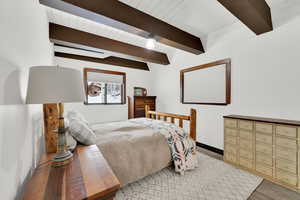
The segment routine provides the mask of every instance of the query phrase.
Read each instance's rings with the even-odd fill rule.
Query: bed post
[[[194,140],[196,141],[197,138],[196,133],[196,126],[197,114],[195,109],[191,109],[190,114],[190,137]]]
[[[149,105],[146,105],[145,108],[145,116],[146,118],[150,118],[150,114],[149,113],[150,109]]]

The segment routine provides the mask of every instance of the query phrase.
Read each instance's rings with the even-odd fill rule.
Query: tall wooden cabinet
[[[261,176],[273,182],[280,184],[296,191],[300,192],[300,121],[285,120],[244,116],[234,115],[224,116],[224,161]]]
[[[134,96],[133,110],[133,114],[134,118],[145,117],[145,106],[148,105],[150,106],[150,110],[153,111],[157,110],[156,109],[156,96]]]

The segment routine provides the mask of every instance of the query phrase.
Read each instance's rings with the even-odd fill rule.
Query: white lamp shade
[[[83,102],[85,98],[84,91],[83,83],[83,79],[82,75],[80,71],[74,69],[66,68],[55,66],[38,66],[30,68],[26,104],[46,104],[55,103],[78,102]]]

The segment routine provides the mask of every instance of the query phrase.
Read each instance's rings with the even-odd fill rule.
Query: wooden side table
[[[111,200],[114,198],[116,193],[120,187],[120,183],[116,177],[96,145],[91,146],[78,146],[74,153],[73,161],[68,165],[56,168],[51,166],[51,160],[54,154],[45,154],[31,179],[27,184],[23,200],[80,200],[84,199]]]

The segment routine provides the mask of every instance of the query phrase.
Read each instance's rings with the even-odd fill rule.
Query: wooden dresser
[[[264,118],[233,115],[224,116],[224,161],[232,164],[238,167],[249,171],[265,178],[271,181],[289,188],[300,193],[300,121]]]
[[[157,110],[156,109],[156,96],[134,96],[133,113],[134,118],[145,117],[145,106],[148,105],[150,106],[150,110],[153,111]]]
[[[120,187],[120,183],[114,174],[96,145],[90,146],[78,146],[74,153],[73,161],[67,165],[55,168],[51,166],[51,160],[54,154],[47,154],[43,157],[32,178],[27,184],[23,200],[81,200],[83,199],[112,200]]]

